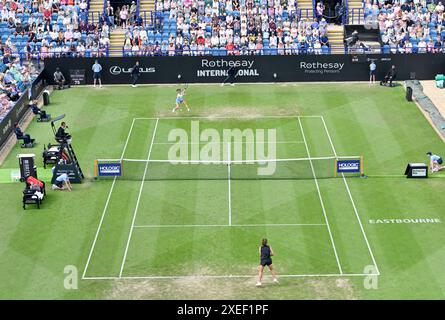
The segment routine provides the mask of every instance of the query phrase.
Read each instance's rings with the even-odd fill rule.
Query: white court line
[[[251,120],[266,119],[271,119],[290,118],[297,119],[298,117],[307,118],[320,118],[323,116],[319,116],[313,115],[315,116],[307,115],[309,116],[289,115],[272,115],[256,116],[258,117],[252,116],[243,116],[239,115],[239,116],[233,115],[235,116],[199,116],[177,117],[172,116],[162,117],[137,117],[133,119],[138,120],[157,120],[155,119],[164,120],[172,120],[177,119],[181,120],[188,119],[221,119],[240,120],[238,119],[246,120],[253,119]]]
[[[144,172],[141,183],[135,209],[134,212],[132,222],[127,241],[123,259],[122,262],[120,270],[119,277],[121,277],[123,272],[124,267],[127,256],[128,251],[134,227],[135,220],[136,218],[139,205],[144,185],[145,179],[147,173],[148,165],[152,150],[153,144],[156,134],[159,119],[157,119],[155,124],[155,128],[154,128],[151,142],[147,158],[147,162],[145,166]]]
[[[342,177],[346,188],[353,208],[358,222],[363,236],[365,240],[368,250],[370,254],[378,275],[380,275],[380,272],[375,259],[374,255],[372,251],[368,240],[365,232],[355,204],[355,202],[352,196],[349,186],[345,177],[343,173],[342,172]],[[323,116],[321,117],[324,127],[330,143],[333,152],[336,157],[337,155],[332,139]]]
[[[253,279],[257,277],[257,275],[171,275],[169,276],[131,276],[115,277],[111,276],[107,277],[97,276],[98,277],[93,276],[84,278],[83,280],[156,280],[183,279],[210,279],[251,278]],[[350,274],[346,274],[287,274],[279,275],[279,278],[293,278],[316,277],[360,277],[379,276],[379,274],[367,273]]]
[[[330,227],[327,216],[323,200],[321,194],[317,179],[313,165],[312,160],[309,161],[310,164],[313,176],[317,190],[320,202],[324,216],[326,224],[335,256],[340,273],[341,274],[343,274],[342,268],[339,259],[335,245]],[[298,121],[302,135],[305,145],[308,157],[311,158],[310,153],[304,132],[300,117],[299,119],[298,117]]]
[[[102,225],[104,220],[105,215],[107,211],[108,207],[115,184],[116,180],[117,177],[115,176],[108,195],[102,214],[94,239],[92,244],[84,270],[82,277],[83,278],[85,278],[86,273],[93,253],[101,228]],[[127,136],[127,138],[120,158],[122,161],[134,126],[135,121],[134,117],[133,120]]]
[[[153,144],[158,145],[191,145],[202,144],[211,145],[215,144],[216,145],[223,144],[226,142],[197,142],[199,143],[193,142],[187,142],[183,143],[175,142],[156,142]],[[304,144],[304,141],[277,141],[272,143],[270,144]],[[255,144],[259,142],[247,142],[249,141],[237,142],[235,141],[231,143],[234,144]]]
[[[281,227],[308,226],[324,226],[327,224],[229,224],[225,225],[213,224],[200,224],[196,225],[135,225],[134,228],[206,228],[219,227],[223,228],[228,227]]]
[[[228,221],[230,227],[232,224],[232,214],[231,195],[231,163],[230,165],[231,157],[231,145],[229,141],[228,146],[228,188],[228,198],[229,214]]]

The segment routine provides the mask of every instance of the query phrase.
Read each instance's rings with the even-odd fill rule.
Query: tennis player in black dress
[[[262,284],[262,278],[265,265],[266,266],[268,266],[273,278],[274,283],[278,283],[277,279],[276,274],[273,269],[271,256],[275,255],[274,254],[271,246],[268,245],[268,240],[263,238],[261,246],[259,248],[260,259],[259,274],[259,278],[257,284],[256,282],[256,286],[261,286]]]

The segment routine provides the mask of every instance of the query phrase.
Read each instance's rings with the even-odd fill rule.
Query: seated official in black
[[[39,116],[43,119],[47,118],[47,116],[46,111],[43,110],[39,108],[36,101],[32,101],[31,103],[30,101],[30,106],[32,110],[32,112],[36,115],[41,115]]]
[[[71,139],[71,135],[65,131],[68,127],[65,122],[62,122],[60,127],[59,127],[57,132],[56,134],[56,138],[65,140],[67,141]]]
[[[20,128],[18,123],[15,123],[15,127],[14,131],[17,139],[23,139],[24,144],[28,144],[33,142],[33,138],[32,140],[29,134],[25,134]]]

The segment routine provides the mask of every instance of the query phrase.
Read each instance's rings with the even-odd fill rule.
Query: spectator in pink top
[[[121,10],[120,11],[120,15],[121,25],[124,29],[125,28],[127,27],[128,11],[127,6],[123,6]]]

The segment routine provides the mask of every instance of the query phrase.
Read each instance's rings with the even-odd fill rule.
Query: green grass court
[[[86,175],[84,183],[76,185],[71,193],[48,190],[41,210],[20,208],[23,184],[10,182],[10,172],[18,168],[17,154],[23,151],[16,146],[0,169],[1,230],[0,235],[0,298],[89,299],[105,298],[186,299],[224,298],[255,299],[444,299],[445,277],[441,271],[445,257],[443,224],[445,205],[441,195],[445,182],[443,172],[424,180],[406,179],[403,174],[407,162],[427,162],[426,151],[442,154],[445,146],[415,104],[406,102],[402,88],[389,89],[365,84],[281,84],[276,85],[241,85],[229,87],[191,85],[186,96],[192,112],[171,113],[176,86],[112,86],[99,89],[80,87],[54,92],[47,110],[53,115],[65,113],[79,161]],[[366,178],[334,176],[333,160],[313,160],[277,166],[277,175],[268,179],[255,179],[246,165],[230,165],[230,180],[227,165],[180,165],[146,164],[145,160],[167,160],[172,143],[168,138],[170,130],[181,128],[191,136],[191,121],[198,121],[201,129],[214,129],[222,135],[223,129],[276,129],[276,159],[285,159],[364,155]],[[273,285],[267,271],[262,289],[255,287],[259,243],[264,236],[268,238],[276,253],[274,264],[280,280],[280,285]],[[94,180],[94,159],[139,159],[141,162],[125,163],[123,178]],[[47,182],[51,174],[43,169],[41,155],[43,145],[53,141],[50,125],[34,121],[27,130],[39,142],[32,151],[36,155],[39,175]],[[64,267],[76,266],[79,282],[77,291],[64,289]],[[400,219],[400,223],[374,223],[383,219]],[[416,219],[436,219],[434,223],[416,223]],[[378,279],[374,290],[365,284]],[[236,147],[232,144],[229,153],[233,156]],[[221,154],[228,151],[221,145]]]

